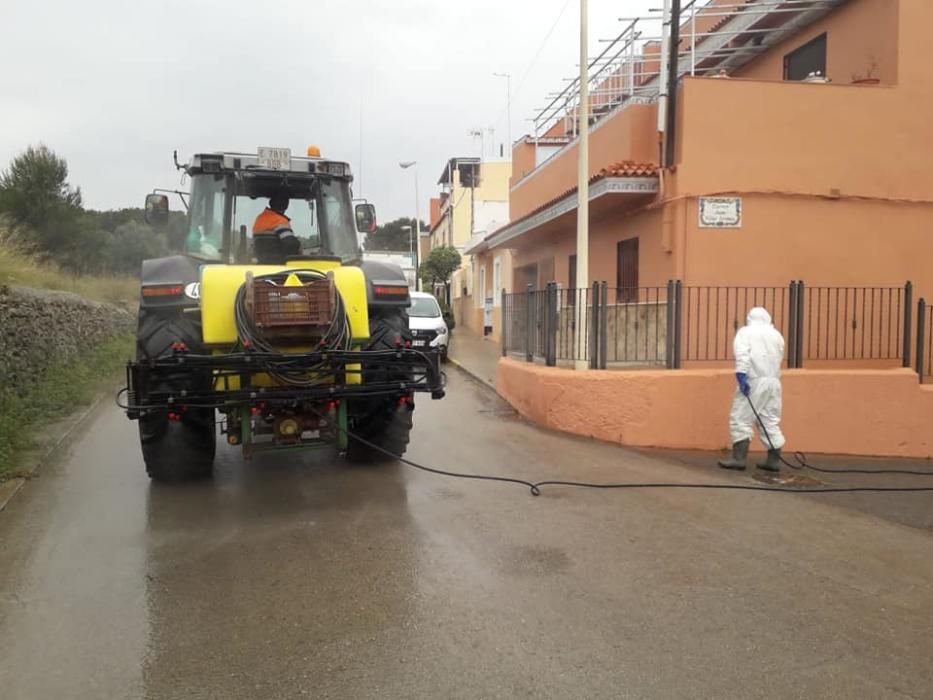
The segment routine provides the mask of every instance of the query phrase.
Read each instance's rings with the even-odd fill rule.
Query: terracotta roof
[[[627,160],[615,163],[603,168],[595,175],[590,180],[591,183],[606,177],[652,177],[657,176],[659,167],[656,163],[643,163]]]
[[[627,160],[617,162],[603,168],[590,178],[589,183],[594,184],[604,179],[611,178],[638,178],[657,177],[660,167],[654,163],[646,163]],[[573,187],[555,196],[532,210],[495,231],[490,232],[483,240],[487,240],[501,232],[504,228],[509,228],[547,209],[577,191],[577,187]]]
[[[626,160],[617,162],[603,168],[590,178],[589,184],[594,184],[599,181],[611,177],[658,177],[659,165],[652,163],[641,163]],[[532,216],[544,210],[577,191],[577,187],[573,187],[557,195],[516,220],[509,222],[509,226]]]
[[[659,169],[659,165],[652,163],[640,163],[633,161],[620,161],[603,168],[590,178],[589,184],[594,184],[603,179],[611,177],[657,177]],[[577,191],[578,187],[573,187],[557,195],[516,220],[508,223],[511,225],[530,217],[544,210]]]

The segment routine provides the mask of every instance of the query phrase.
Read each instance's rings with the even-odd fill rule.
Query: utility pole
[[[415,271],[415,291],[421,291],[421,285],[419,265],[420,251],[420,240],[421,236],[420,221],[419,190],[417,164],[414,171],[415,181],[415,242],[413,248],[413,256]]]
[[[589,288],[588,261],[588,201],[589,161],[588,157],[589,135],[588,48],[588,23],[587,0],[580,0],[580,55],[578,140],[578,202],[576,260],[576,278],[578,287],[584,289]],[[587,311],[586,297],[578,298],[575,307],[576,318],[575,331],[575,341],[576,353],[575,370],[585,370],[590,365],[586,359],[587,339],[585,318]]]

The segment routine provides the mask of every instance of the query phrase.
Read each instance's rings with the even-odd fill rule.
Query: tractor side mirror
[[[169,214],[169,205],[168,196],[161,194],[148,194],[145,200],[144,213],[144,219],[146,223],[155,226],[163,226],[168,222]]]
[[[376,216],[375,205],[368,203],[362,203],[355,206],[356,229],[360,233],[371,233],[375,231],[377,226],[376,221]]]

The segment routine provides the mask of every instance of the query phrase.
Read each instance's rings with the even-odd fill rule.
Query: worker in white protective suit
[[[767,434],[759,429],[759,436],[768,451],[766,460],[756,466],[760,469],[771,472],[779,472],[781,462],[781,450],[786,442],[780,427],[782,404],[782,389],[780,379],[781,365],[784,357],[785,343],[782,334],[772,325],[772,319],[767,310],[761,307],[755,307],[748,313],[746,326],[737,331],[734,341],[734,352],[736,360],[736,375],[738,386],[733,401],[730,417],[730,430],[733,447],[732,459],[719,461],[719,465],[724,469],[744,470],[756,421],[749,399],[756,409]]]

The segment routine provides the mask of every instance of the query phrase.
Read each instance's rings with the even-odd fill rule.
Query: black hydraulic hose
[[[388,450],[357,435],[348,429],[332,422],[332,426],[345,435],[348,439],[352,439],[384,455],[415,469],[433,474],[455,478],[512,483],[528,487],[533,496],[541,496],[541,488],[545,486],[560,486],[577,488],[614,490],[623,489],[674,489],[756,491],[783,493],[812,494],[850,493],[888,493],[933,492],[933,487],[837,487],[815,488],[786,488],[782,487],[716,483],[710,484],[686,483],[605,483],[562,480],[544,480],[535,482],[515,477],[498,475],[462,473],[426,466]],[[322,418],[328,419],[321,414],[317,414]]]
[[[739,484],[727,484],[717,483],[709,484],[687,483],[606,483],[563,480],[544,480],[536,482],[511,476],[484,474],[473,474],[442,469],[425,465],[388,450],[364,438],[332,421],[321,413],[314,412],[321,418],[330,422],[332,427],[347,437],[412,468],[425,472],[453,478],[510,483],[528,487],[532,496],[540,496],[542,487],[551,486],[607,490],[632,489],[673,489],[751,491],[808,494],[855,493],[892,493],[933,492],[933,487],[843,487],[811,488],[788,488]],[[122,409],[141,408],[169,408],[166,406],[133,407],[120,403],[120,398],[127,390],[123,389],[118,392],[116,403]]]
[[[791,463],[782,455],[779,460],[785,465],[796,470],[809,469],[816,472],[826,473],[883,475],[897,475],[928,476],[933,477],[933,472],[913,470],[894,469],[890,470],[882,469],[837,469],[818,467],[810,463],[805,453],[796,450],[794,457],[797,464]],[[775,451],[773,442],[750,396],[743,393],[771,450]]]

